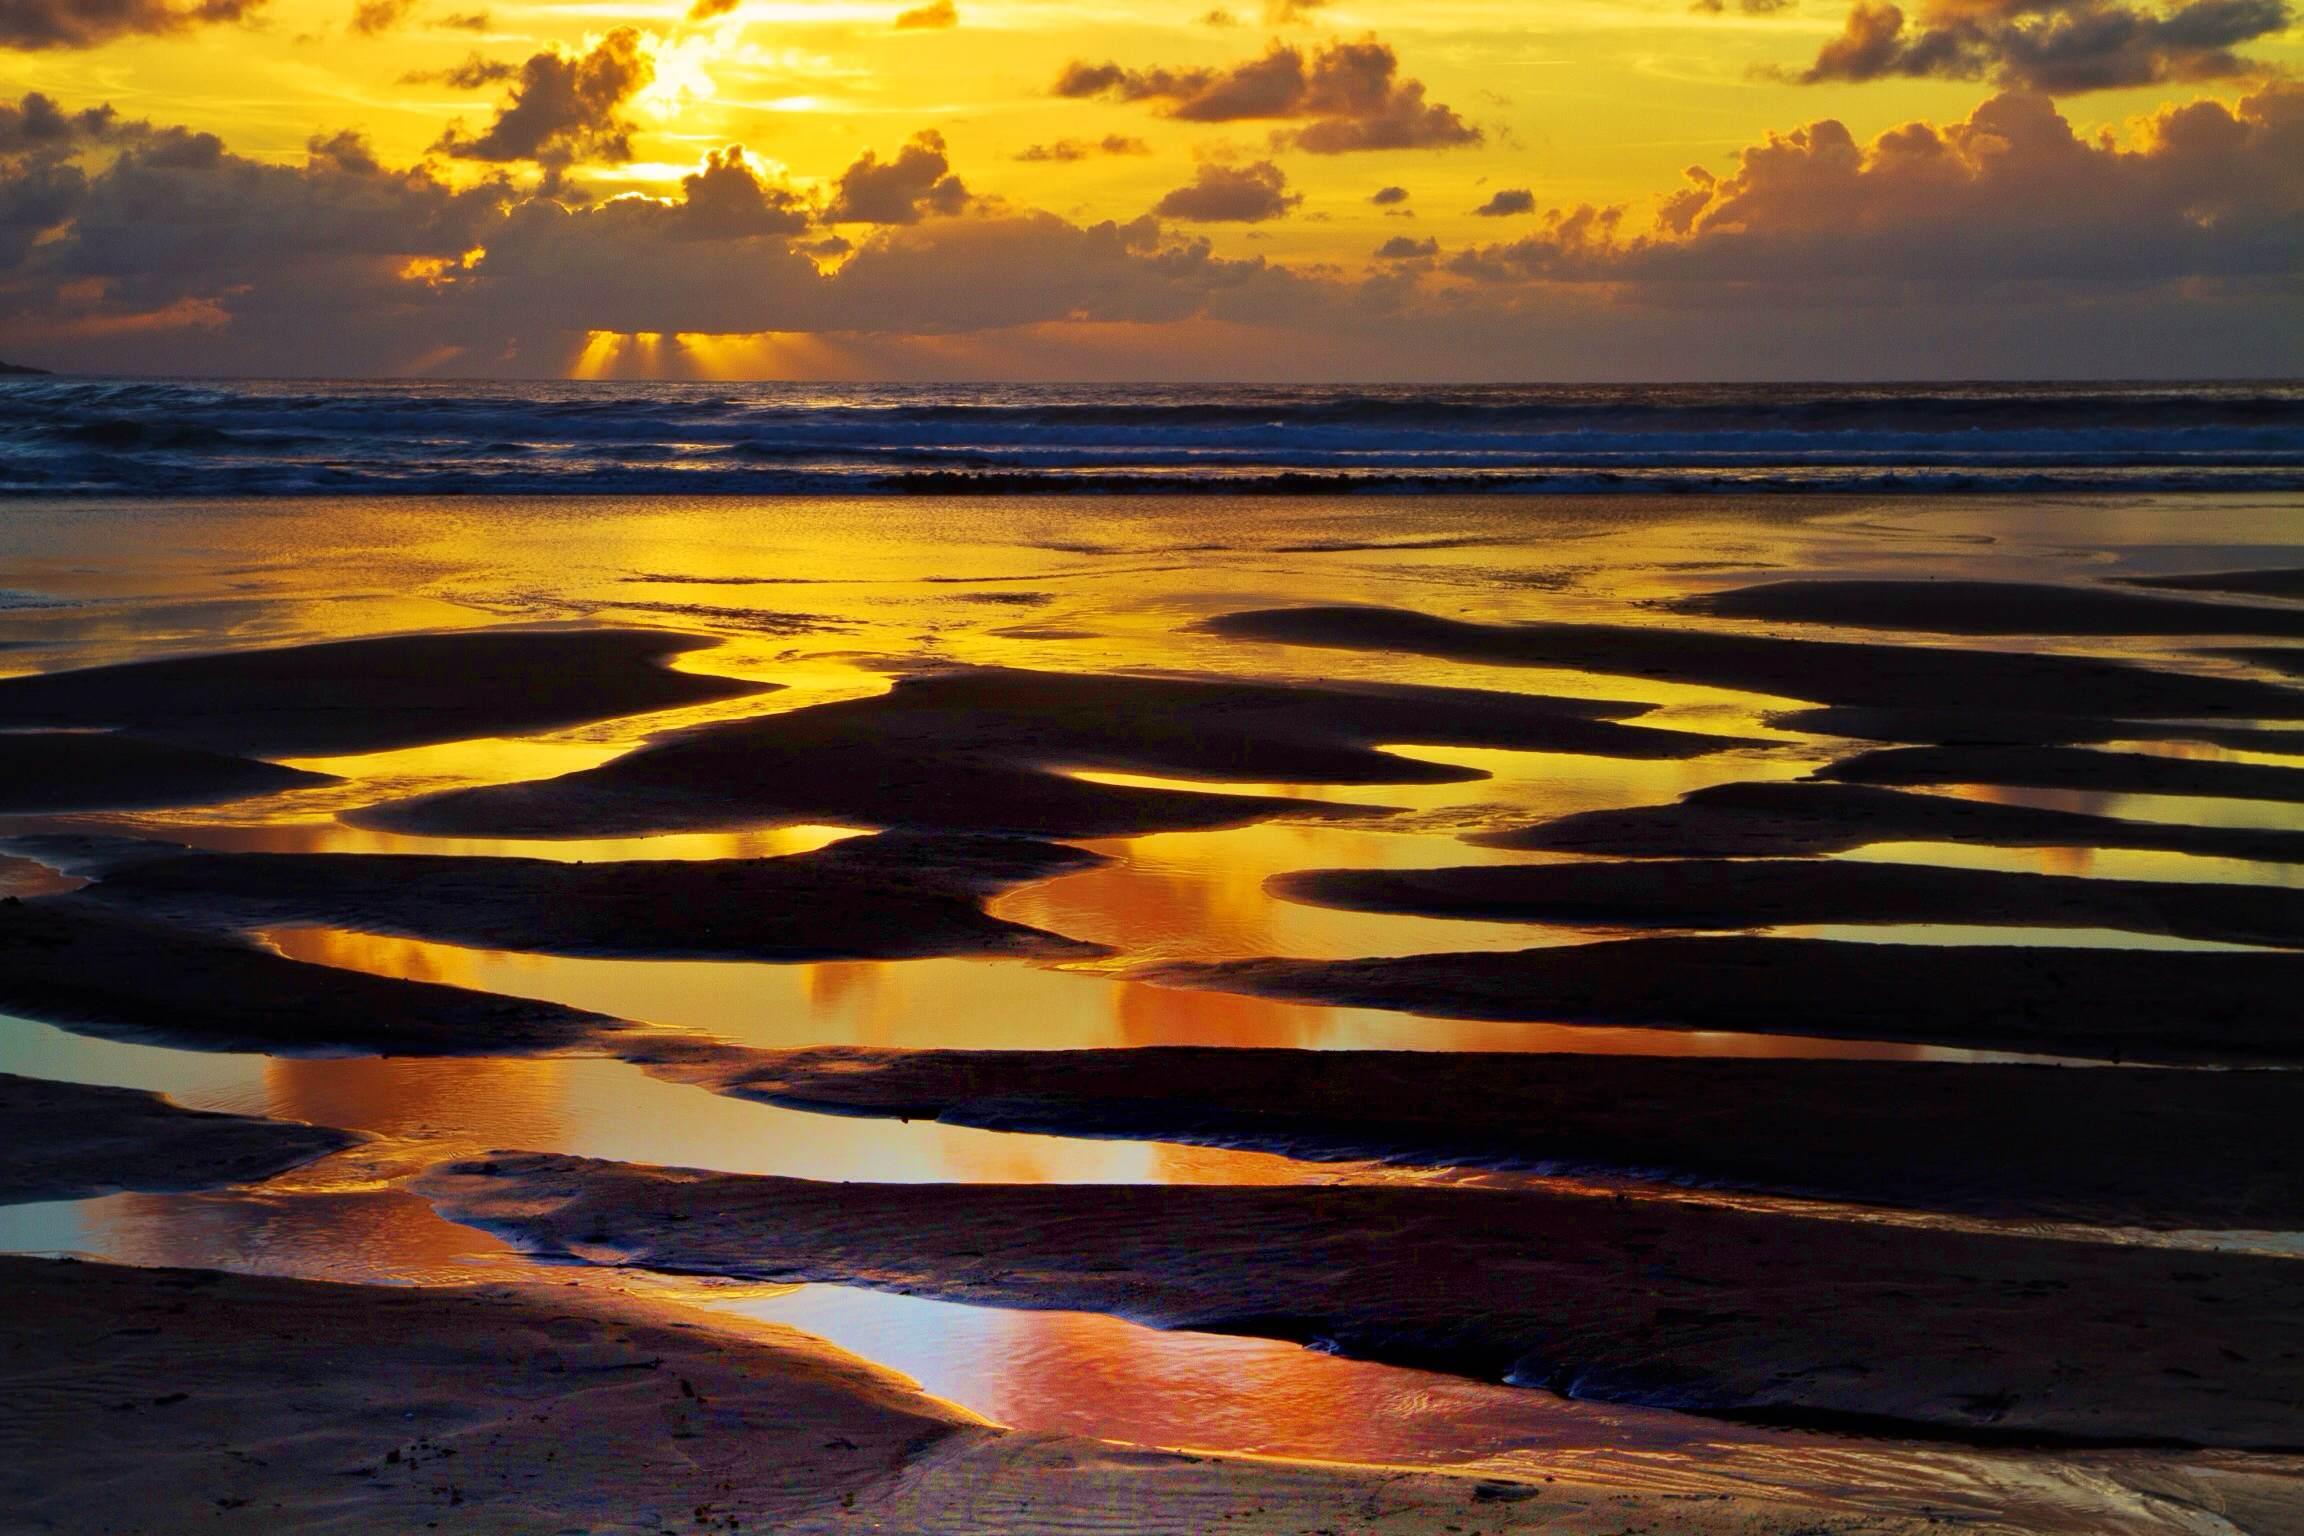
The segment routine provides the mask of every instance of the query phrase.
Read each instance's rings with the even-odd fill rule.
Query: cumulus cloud
[[[0,47],[31,51],[90,48],[127,36],[172,34],[204,25],[242,21],[261,4],[261,0],[0,0]]]
[[[869,149],[840,175],[833,202],[823,217],[827,223],[914,224],[926,216],[957,214],[971,197],[962,180],[952,173],[944,139],[933,130],[917,133],[892,161],[883,162]]]
[[[951,28],[958,24],[958,13],[952,0],[931,0],[925,4],[899,12],[893,21],[894,28],[901,30],[930,30]]]
[[[1927,0],[1909,25],[1904,10],[1892,3],[1857,0],[1840,35],[1824,45],[1802,81],[1861,81],[1900,76],[1992,80],[2004,86],[2058,94],[2259,74],[2267,67],[2235,53],[2236,47],[2280,33],[2292,20],[2287,0],[2183,0],[2156,11],[2111,0]]]
[[[1301,196],[1287,193],[1285,172],[1267,160],[1238,167],[1204,163],[1197,168],[1193,183],[1169,191],[1152,210],[1159,216],[1195,222],[1257,222],[1282,217],[1301,202]]]
[[[579,161],[620,162],[632,159],[630,136],[635,129],[619,115],[626,102],[654,79],[654,65],[635,28],[613,29],[588,52],[577,56],[545,51],[533,55],[520,67],[509,94],[486,129],[475,138],[454,127],[434,147],[455,158],[501,163],[525,160],[560,168]]]
[[[1654,233],[1627,235],[1627,208],[1553,210],[1526,239],[1459,254],[1451,270],[1479,280],[1803,285],[1822,281],[1993,282],[2130,282],[2196,277],[2289,278],[2304,240],[2304,87],[2278,83],[2230,105],[2209,99],[2161,109],[2130,147],[2079,136],[2045,96],[2004,93],[1952,124],[1909,123],[1862,144],[1837,120],[1822,120],[1747,148],[1725,178],[1698,168],[1659,206]]]
[[[1014,157],[1021,162],[1071,163],[1101,156],[1143,156],[1151,153],[1150,147],[1144,140],[1115,133],[1096,140],[1060,139],[1044,145],[1031,145]]]
[[[1369,197],[1369,201],[1376,206],[1388,207],[1405,203],[1410,199],[1410,193],[1402,186],[1390,185],[1379,189]]]
[[[1225,69],[1128,69],[1116,63],[1073,62],[1060,74],[1054,93],[1072,99],[1106,97],[1129,102],[1158,102],[1167,115],[1185,121],[1310,120],[1305,127],[1275,135],[1276,142],[1314,153],[1331,154],[1370,150],[1445,147],[1479,142],[1483,134],[1446,105],[1427,102],[1422,82],[1398,77],[1398,59],[1390,46],[1372,38],[1306,51],[1293,45],[1275,43],[1263,56]]]
[[[459,90],[479,90],[514,79],[521,74],[521,67],[508,62],[488,59],[475,52],[462,63],[435,71],[418,71],[405,74],[400,79],[402,84],[443,84]]]
[[[1358,377],[1694,374],[1765,366],[1783,373],[2116,372],[2138,366],[2266,371],[2291,364],[2304,309],[2293,260],[2304,239],[2304,89],[2281,83],[2234,101],[2203,100],[2165,108],[2121,141],[2078,134],[2045,98],[2002,94],[1955,123],[1912,123],[1863,142],[1829,119],[1765,138],[1651,206],[1557,209],[1534,218],[1523,238],[1448,253],[1426,240],[1387,241],[1363,275],[1228,258],[1152,218],[1084,226],[1029,210],[877,226],[829,244],[803,198],[732,147],[716,151],[668,195],[572,204],[498,173],[460,187],[426,166],[395,170],[355,134],[316,135],[301,165],[236,156],[216,138],[31,98],[0,111],[0,354],[93,369],[268,372],[550,372],[569,364],[589,331],[812,333],[868,371],[949,376],[1118,370],[1172,377],[1287,371]],[[1286,183],[1239,170],[1278,197]]]
[[[1534,211],[1535,201],[1531,189],[1499,189],[1486,202],[1470,211],[1481,217],[1503,217],[1527,214]]]
[[[357,0],[349,25],[350,31],[362,35],[374,35],[395,30],[405,22],[413,10],[417,0]]]

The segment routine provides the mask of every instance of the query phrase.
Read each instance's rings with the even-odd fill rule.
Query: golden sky
[[[0,316],[0,356],[162,369],[544,372],[615,366],[666,371],[1220,375],[1294,347],[1308,376],[1565,373],[1596,344],[1621,343],[1591,374],[1797,372],[1853,317],[1922,371],[1947,366],[1945,324],[2014,325],[2013,353],[1983,371],[2129,370],[2202,371],[2191,320],[2221,314],[2244,367],[2296,329],[2304,106],[2285,77],[2304,56],[2283,0],[1922,0],[1903,11],[1851,0],[1430,0],[1210,9],[1196,1],[744,0],[652,5],[605,0],[0,0],[0,94],[19,105],[0,125],[0,261],[16,256]],[[223,160],[195,167],[174,127],[215,136]],[[1785,355],[1737,369],[1776,336]],[[1936,128],[1927,154],[1899,136]],[[343,307],[395,313],[370,327]]]

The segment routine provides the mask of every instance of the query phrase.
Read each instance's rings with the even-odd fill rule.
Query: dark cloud
[[[1825,44],[1802,81],[1862,81],[1890,77],[1984,78],[2011,87],[2057,94],[2262,74],[2267,66],[2236,54],[2234,48],[2281,33],[2292,19],[2287,0],[2187,0],[2155,11],[2110,0],[1929,0],[1911,23],[1898,5],[1857,0],[1841,35]]]
[[[620,162],[631,159],[631,125],[618,115],[627,101],[652,81],[655,68],[634,28],[612,30],[588,53],[573,56],[552,52],[535,53],[520,68],[509,95],[486,130],[474,138],[453,127],[435,147],[455,158],[501,163],[528,160],[550,167],[563,167],[579,161]]]
[[[353,130],[341,130],[332,135],[313,135],[307,142],[307,154],[314,161],[326,161],[342,171],[365,176],[380,175],[383,169],[366,137]]]
[[[205,25],[243,21],[263,0],[0,0],[0,47],[24,50],[85,49],[127,36],[172,34]]]
[[[404,24],[414,8],[417,0],[356,0],[348,30],[361,35],[374,35],[395,30]]]
[[[1493,194],[1485,203],[1471,210],[1478,217],[1504,217],[1528,214],[1534,211],[1535,203],[1532,191],[1525,189],[1501,189]]]
[[[827,223],[912,224],[927,216],[957,214],[971,197],[962,181],[952,171],[942,135],[930,130],[916,134],[892,161],[882,162],[869,149],[842,173],[833,202],[823,217]]]
[[[44,93],[30,92],[18,103],[0,102],[0,155],[18,154],[29,150],[60,150],[84,144],[106,142],[124,134],[141,131],[141,125],[124,124],[109,104],[68,113]]]
[[[491,24],[489,14],[482,12],[469,13],[452,13],[441,16],[436,23],[440,28],[481,32],[489,30]]]
[[[1070,98],[1109,97],[1125,101],[1162,102],[1167,115],[1186,121],[1310,120],[1304,128],[1274,135],[1277,142],[1313,153],[1330,154],[1369,150],[1442,147],[1480,142],[1483,134],[1447,106],[1427,102],[1422,82],[1398,77],[1398,60],[1390,46],[1372,38],[1312,50],[1276,43],[1263,56],[1226,69],[1127,69],[1115,63],[1072,62],[1054,85],[1056,94]]]
[[[488,59],[475,52],[462,63],[439,70],[411,72],[400,77],[403,84],[443,84],[459,90],[479,90],[517,78],[521,73],[521,67],[508,62]]]
[[[951,28],[958,24],[958,13],[952,0],[929,0],[925,4],[897,13],[893,25],[898,30],[930,30]]]
[[[1376,259],[1388,261],[1403,261],[1435,258],[1440,252],[1436,239],[1428,238],[1420,240],[1405,236],[1395,236],[1385,241],[1372,254]]]
[[[1369,201],[1374,205],[1387,207],[1404,203],[1409,200],[1410,194],[1404,187],[1393,185],[1381,188],[1369,197]]]
[[[1150,146],[1140,139],[1111,133],[1099,140],[1060,139],[1047,144],[1030,146],[1014,157],[1017,161],[1067,163],[1103,156],[1141,156],[1150,154]]]
[[[1237,16],[1230,11],[1219,8],[1208,11],[1199,19],[1202,25],[1223,29],[1236,28],[1242,24]]]
[[[1237,167],[1204,163],[1197,168],[1194,182],[1168,192],[1152,210],[1159,216],[1195,222],[1257,222],[1282,217],[1302,201],[1301,196],[1287,193],[1285,174],[1268,160]]]
[[[1823,120],[1748,148],[1726,178],[1693,168],[1684,187],[1661,203],[1655,234],[1625,237],[1625,208],[1553,210],[1526,239],[1458,254],[1450,270],[1483,281],[1765,284],[1794,289],[1823,283],[2134,282],[2185,278],[2288,279],[2304,246],[2304,87],[2280,83],[2230,106],[2210,99],[2161,109],[2132,148],[2078,135],[2045,96],[2008,94],[1992,98],[1959,124],[1910,123],[1862,145],[1836,120]]]

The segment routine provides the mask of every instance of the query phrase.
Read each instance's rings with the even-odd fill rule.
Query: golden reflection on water
[[[1636,722],[1754,740],[1701,759],[1642,761],[1400,745],[1401,756],[1478,768],[1490,777],[1447,785],[1252,786],[1299,802],[1380,805],[1394,814],[1097,842],[1112,864],[1008,893],[999,914],[1122,950],[1114,965],[1067,970],[967,959],[780,965],[552,958],[308,928],[266,936],[294,958],[568,1004],[746,1044],[1061,1049],[1155,1044],[1965,1059],[1970,1054],[1858,1042],[1443,1020],[1150,987],[1109,973],[1144,959],[1359,955],[1520,947],[1592,936],[1534,925],[1402,919],[1276,902],[1264,881],[1304,867],[1406,867],[1528,859],[1459,842],[1459,831],[1673,798],[1713,783],[1797,776],[1860,745],[1787,736],[1760,716],[1789,702],[1658,680],[1226,641],[1193,626],[1230,609],[1305,603],[1381,603],[1467,619],[1686,624],[1640,603],[1793,572],[2065,580],[2138,559],[2150,570],[2292,563],[2294,501],[2047,504],[1423,498],[1412,502],[400,501],[11,508],[6,584],[69,604],[0,614],[0,672],[505,621],[645,623],[709,634],[723,642],[675,666],[784,684],[787,691],[541,735],[298,762],[349,781],[334,788],[168,815],[50,819],[50,824],[149,833],[225,850],[702,859],[802,854],[858,829],[816,826],[566,842],[415,839],[342,826],[337,810],[454,785],[519,781],[591,767],[668,728],[878,692],[892,663],[1183,671],[1484,688],[1651,702]],[[119,1257],[401,1281],[464,1277],[512,1258],[496,1238],[446,1223],[390,1181],[428,1161],[507,1147],[830,1179],[1275,1183],[1337,1173],[1258,1154],[811,1116],[716,1096],[606,1060],[273,1060],[197,1057],[0,1022],[0,1061],[171,1090],[183,1101],[345,1126],[380,1138],[248,1195],[121,1196],[76,1208],[82,1245]],[[1529,1434],[1522,1398],[1246,1341],[1147,1336],[1109,1318],[890,1310],[879,1297],[872,1353],[1004,1421],[1156,1441],[1370,1457],[1487,1451]],[[1905,844],[1845,855],[2098,876],[2298,883],[2297,868],[2127,851]],[[2293,806],[1952,787],[1947,791],[2112,815],[2240,826],[2295,825]],[[2197,666],[2180,641],[2042,642],[1905,636],[1917,643],[2094,651]],[[814,1287],[782,1301],[784,1320],[835,1327],[843,1297]],[[2182,744],[2152,744],[2168,756],[2251,758]],[[8,890],[42,888],[9,864]]]

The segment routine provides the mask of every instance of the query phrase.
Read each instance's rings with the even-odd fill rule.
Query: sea
[[[847,385],[767,383],[218,381],[40,377],[0,380],[0,494],[43,496],[302,496],[347,494],[878,495],[1813,492],[1822,494],[2304,490],[2304,382],[2022,384],[1557,386]]]

